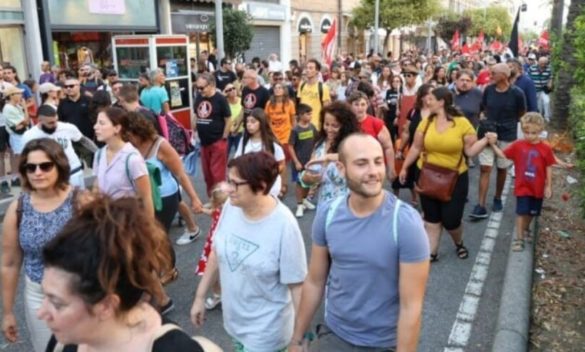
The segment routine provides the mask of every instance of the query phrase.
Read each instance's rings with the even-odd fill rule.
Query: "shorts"
[[[492,148],[487,146],[479,153],[479,162],[481,166],[486,166],[493,167],[495,162],[497,169],[507,169],[514,163],[510,160],[505,158],[497,157]],[[509,146],[513,141],[508,142],[502,141],[498,141],[499,148],[503,150]]]
[[[0,152],[6,152],[9,146],[9,136],[5,126],[0,126]]]
[[[538,198],[531,196],[518,196],[516,204],[516,215],[522,215],[539,216],[541,212],[543,202],[543,198]]]
[[[469,177],[467,171],[459,175],[450,201],[444,202],[422,195],[420,195],[420,202],[423,213],[423,217],[425,222],[436,224],[440,223],[447,231],[458,229],[461,225],[465,205],[469,187]]]
[[[296,167],[295,167],[294,163],[292,163],[290,164],[291,174],[291,181],[294,182],[301,184],[300,183],[300,175],[302,171],[297,171]]]

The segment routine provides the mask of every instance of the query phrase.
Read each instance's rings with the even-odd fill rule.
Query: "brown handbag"
[[[424,139],[431,123],[430,119],[423,133],[423,164],[417,181],[415,185],[415,190],[420,194],[427,197],[435,199],[442,202],[450,202],[459,174],[459,168],[463,160],[463,150],[456,169],[452,169],[444,167],[427,162],[427,154],[424,147]]]

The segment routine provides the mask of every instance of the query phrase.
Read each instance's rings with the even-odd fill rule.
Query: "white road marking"
[[[484,235],[473,267],[449,337],[447,346],[442,352],[464,352],[468,344],[472,329],[479,305],[483,289],[484,284],[488,274],[492,256],[498,235],[503,215],[503,211],[497,213],[491,212]],[[508,176],[502,196],[502,201],[505,206],[511,183],[511,178]]]

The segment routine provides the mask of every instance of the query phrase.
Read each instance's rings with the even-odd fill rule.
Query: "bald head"
[[[258,84],[258,76],[256,71],[252,69],[246,69],[243,76],[244,82],[247,87],[254,89]]]
[[[346,137],[340,144],[338,149],[339,155],[339,160],[342,164],[346,165],[355,159],[360,157],[363,155],[369,155],[374,156],[378,155],[383,157],[383,151],[379,141],[371,135],[359,132],[360,133],[354,133]]]

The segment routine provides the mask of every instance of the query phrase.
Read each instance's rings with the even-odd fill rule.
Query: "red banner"
[[[456,31],[453,36],[451,42],[451,50],[454,51],[459,50],[460,48],[459,42],[460,40],[460,35],[459,30],[456,30]]]
[[[328,66],[330,66],[334,58],[335,52],[336,40],[337,30],[336,19],[334,19],[332,24],[327,33],[323,39],[321,44],[323,59],[324,63]]]

